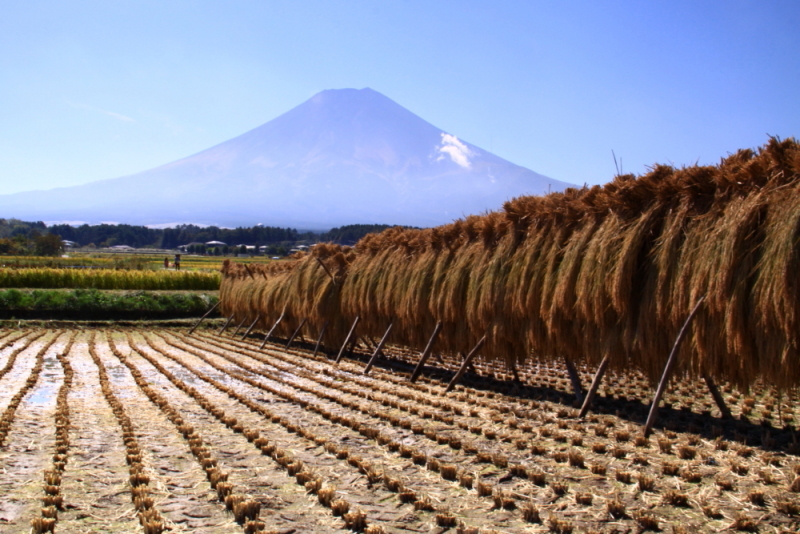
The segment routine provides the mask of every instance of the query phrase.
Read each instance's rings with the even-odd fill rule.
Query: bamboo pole
[[[264,347],[271,336],[276,327],[280,324],[285,315],[285,306],[280,316],[266,335],[260,346],[259,350],[263,350]]]
[[[685,335],[692,320],[696,314],[705,298],[703,295],[698,301],[690,313],[683,325],[676,339],[666,364],[654,398],[650,410],[643,433],[645,437],[649,436],[657,418],[658,406],[665,390],[672,370],[677,360],[677,355],[679,347]]]
[[[582,402],[584,397],[583,393],[582,386],[579,375],[572,361],[565,357],[566,366],[567,370],[576,398],[578,402]]]
[[[241,340],[244,340],[250,333],[254,327],[256,323],[260,320],[260,313],[253,322],[248,328],[242,336]]]
[[[724,400],[717,387],[710,375],[703,373],[703,377],[715,402],[720,410],[723,419],[731,419],[732,415],[725,403]]]
[[[413,383],[417,380],[422,370],[424,365],[430,356],[431,355],[433,346],[441,330],[442,325],[442,321],[437,321],[433,332],[423,352],[421,357],[410,378],[410,382]]]
[[[307,318],[304,318],[291,336],[286,345],[285,348],[288,349],[295,338],[302,328],[306,322]]]
[[[318,339],[317,339],[314,351],[313,356],[316,357],[322,339],[326,329],[329,323],[329,321],[325,321],[319,335]]]
[[[336,358],[335,363],[339,363],[348,345],[348,343],[353,335],[360,320],[360,316],[356,316],[351,328]]]
[[[579,414],[579,418],[584,418],[593,401],[599,386],[606,371],[609,361],[609,356],[605,356],[597,370],[587,394],[584,399],[583,405]]]
[[[247,316],[244,316],[244,317],[237,327],[233,334],[232,333],[231,337],[236,337],[241,328],[247,319]]]
[[[191,335],[204,319],[209,315],[220,305],[221,301],[217,301],[195,324],[190,330],[188,334],[189,335]]]
[[[227,328],[234,316],[233,314],[228,317],[228,318],[222,328],[218,331],[217,335],[222,335]]]
[[[450,392],[460,380],[473,358],[484,344],[486,340],[486,336],[484,335],[469,353],[464,360],[460,368],[456,374],[445,389],[444,393]]]
[[[363,372],[363,374],[368,374],[377,359],[378,356],[381,352],[383,346],[388,338],[393,326],[393,323],[390,323],[384,335],[376,347],[368,363]]]

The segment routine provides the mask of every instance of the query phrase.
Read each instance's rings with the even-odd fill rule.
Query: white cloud
[[[448,155],[453,162],[465,168],[470,168],[471,164],[469,159],[473,154],[466,145],[455,136],[441,132],[442,144],[438,149],[441,154],[437,160],[438,161],[443,160],[445,155]]]
[[[136,122],[135,119],[126,116],[121,114],[99,108],[85,104],[81,103],[68,102],[71,106],[76,108],[85,109],[104,114],[115,119],[119,120],[123,122]]]

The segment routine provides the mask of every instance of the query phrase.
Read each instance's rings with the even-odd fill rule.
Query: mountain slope
[[[326,90],[277,118],[239,136],[184,159],[133,175],[66,188],[0,196],[0,215],[30,220],[111,220],[134,224],[160,224],[174,222],[192,222],[229,226],[262,224],[318,229],[353,223],[382,223],[426,226],[445,223],[466,214],[500,208],[504,200],[524,194],[537,194],[569,186],[513,164],[438,129],[381,94],[370,89]]]

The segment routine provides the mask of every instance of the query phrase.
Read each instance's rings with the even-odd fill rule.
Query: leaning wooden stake
[[[247,319],[247,316],[245,316],[239,324],[234,332],[231,337],[236,337],[236,336],[240,330]]]
[[[287,343],[285,347],[287,349],[288,349],[306,322],[307,318],[304,318],[293,333]]]
[[[222,328],[218,331],[217,335],[222,335],[229,325],[235,315],[231,314],[233,315],[229,316]]]
[[[250,333],[256,324],[260,319],[260,313],[253,322],[248,328],[242,336],[241,339],[244,340]]]
[[[213,305],[195,324],[190,330],[188,334],[189,335],[191,335],[204,319],[209,315],[219,306],[221,301],[219,301]]]
[[[329,321],[325,321],[321,330],[314,349],[313,357],[316,357],[317,354],[324,334],[327,327],[329,323]]]
[[[609,361],[609,357],[605,356],[597,370],[590,387],[586,395],[581,409],[579,414],[579,418],[584,418],[593,401],[599,386],[606,371]]]
[[[708,374],[704,373],[703,377],[715,402],[720,410],[723,419],[731,419],[732,415],[712,378]]]
[[[280,316],[266,335],[259,348],[259,350],[263,350],[264,347],[271,336],[276,327],[280,324],[285,315],[285,306]]]
[[[352,326],[336,358],[335,363],[339,363],[346,349],[351,338],[355,332],[357,325],[360,320],[360,316],[356,316]]]
[[[384,335],[376,347],[368,363],[363,372],[363,374],[368,374],[377,359],[378,356],[381,352],[381,350],[387,339],[392,329],[393,323],[390,323]]]
[[[328,268],[322,261],[319,257],[315,257],[316,261],[321,265],[332,281],[333,285],[335,286],[337,285],[336,280]]]
[[[574,365],[571,360],[565,358],[566,366],[569,377],[572,384],[576,399],[579,402],[583,401],[584,396],[583,393],[582,386],[579,375]]]
[[[678,350],[691,322],[705,298],[703,295],[698,301],[690,313],[683,325],[676,339],[666,364],[654,398],[653,400],[643,433],[645,437],[648,437],[652,431],[653,426],[657,418],[658,406],[665,390],[672,370],[677,360],[677,356]]]
[[[434,330],[424,350],[420,359],[409,380],[413,383],[417,380],[422,370],[424,365],[432,353],[432,349],[440,331],[442,326],[442,322],[438,321],[435,326]]]
[[[466,370],[474,357],[486,341],[486,336],[484,335],[466,357],[457,373],[452,379],[446,388],[444,393],[450,392],[460,380]]]

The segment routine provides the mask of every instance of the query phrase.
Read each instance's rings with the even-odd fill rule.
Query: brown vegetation
[[[772,139],[758,151],[741,150],[714,166],[696,166],[679,169],[658,164],[646,176],[621,175],[605,186],[586,187],[540,197],[522,197],[506,203],[503,211],[465,218],[445,226],[422,230],[393,229],[363,238],[353,249],[319,244],[312,253],[277,266],[224,264],[221,288],[222,312],[239,320],[260,318],[260,326],[268,330],[283,315],[275,334],[287,338],[305,318],[309,336],[316,338],[324,327],[323,344],[338,349],[357,316],[359,335],[379,339],[391,322],[390,342],[420,351],[439,320],[443,323],[436,350],[465,354],[486,334],[482,357],[512,363],[532,357],[544,360],[563,358],[597,365],[607,355],[612,369],[621,370],[636,366],[652,379],[659,375],[677,332],[697,300],[706,297],[679,357],[681,371],[749,387],[759,378],[785,389],[800,384],[800,366],[796,365],[800,343],[800,288],[795,275],[800,267],[800,146],[796,141]]]

